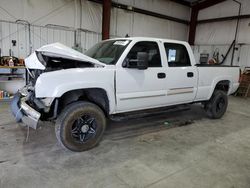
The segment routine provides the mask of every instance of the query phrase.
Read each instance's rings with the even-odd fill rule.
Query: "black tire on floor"
[[[205,107],[204,108],[206,113],[208,117],[214,119],[218,119],[222,117],[226,111],[227,110],[228,102],[228,98],[227,94],[223,91],[219,90],[215,90],[211,98],[208,102],[205,103]]]
[[[100,141],[102,137],[106,127],[106,119],[104,114],[102,110],[96,105],[92,103],[83,101],[79,101],[71,104],[65,107],[65,108],[58,117],[56,121],[55,130],[56,136],[58,141],[60,145],[69,150],[79,152],[87,150],[92,148],[96,146]]]

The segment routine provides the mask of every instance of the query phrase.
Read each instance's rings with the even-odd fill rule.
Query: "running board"
[[[168,107],[165,107],[153,109],[144,110],[136,111],[125,113],[115,114],[110,116],[109,118],[114,121],[121,121],[129,119],[133,119],[149,117],[165,114],[163,113],[171,113],[179,111],[183,111],[190,110],[190,104],[183,104],[185,105],[180,105]]]

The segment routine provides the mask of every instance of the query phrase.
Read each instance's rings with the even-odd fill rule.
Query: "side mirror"
[[[148,68],[148,53],[144,52],[138,52],[137,55],[137,59],[126,59],[123,63],[123,67],[130,68],[136,68],[140,70],[144,70]]]

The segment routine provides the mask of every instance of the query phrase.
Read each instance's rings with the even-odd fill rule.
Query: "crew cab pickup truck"
[[[226,111],[228,102],[227,95],[231,94],[237,90],[240,71],[239,67],[208,65],[202,65],[196,64],[192,50],[187,42],[172,40],[152,38],[134,37],[136,38],[123,38],[107,40],[98,43],[83,54],[59,43],[52,44],[41,47],[24,60],[29,76],[28,84],[17,92],[11,104],[12,112],[17,121],[29,127],[36,129],[39,121],[54,120],[56,136],[60,144],[67,149],[74,151],[83,151],[94,147],[100,142],[106,126],[106,119],[111,116],[149,109],[189,103],[202,103],[209,118],[221,118]]]

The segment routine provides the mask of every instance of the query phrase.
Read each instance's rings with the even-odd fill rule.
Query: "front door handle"
[[[157,75],[159,79],[162,79],[166,77],[166,74],[164,73],[158,73]]]
[[[187,77],[193,77],[194,75],[194,73],[192,72],[187,72]]]

